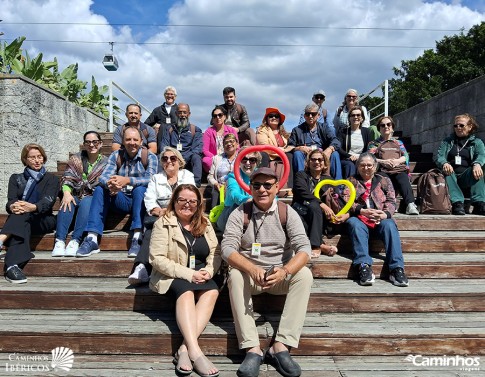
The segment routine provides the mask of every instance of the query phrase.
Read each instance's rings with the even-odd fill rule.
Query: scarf
[[[361,196],[362,200],[367,204],[366,207],[370,209],[369,201],[370,195],[370,191],[372,183],[371,181],[364,183],[366,189],[364,193]],[[357,217],[368,227],[372,229],[376,227],[376,223],[372,221],[367,217],[363,215],[358,215]]]
[[[42,168],[38,171],[33,170],[27,167],[25,167],[23,175],[27,182],[23,192],[22,199],[23,200],[33,204],[37,203],[39,197],[39,193],[36,189],[37,183],[43,178],[46,173],[46,169],[43,165]]]
[[[82,152],[74,155],[70,158],[63,176],[61,179],[61,186],[65,185],[69,186],[73,189],[73,193],[81,199],[85,196],[92,195],[94,189],[98,183],[98,179],[105,167],[108,159],[104,156],[97,160],[90,173],[88,175],[88,158],[86,150]]]

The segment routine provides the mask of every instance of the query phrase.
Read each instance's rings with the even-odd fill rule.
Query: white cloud
[[[80,25],[0,25],[8,38],[25,35],[30,39],[102,41],[106,44],[54,43],[38,42],[26,44],[31,52],[43,51],[46,60],[57,56],[62,67],[79,61],[79,75],[88,82],[93,74],[100,85],[114,79],[150,109],[161,103],[163,87],[174,84],[179,93],[178,101],[188,102],[191,106],[193,121],[205,129],[212,107],[222,100],[221,90],[225,86],[235,86],[239,101],[247,106],[253,126],[258,126],[266,106],[278,106],[287,116],[287,123],[293,125],[298,121],[302,108],[309,102],[314,91],[323,88],[327,94],[327,106],[332,113],[338,106],[347,88],[352,87],[364,92],[372,89],[385,79],[392,78],[392,67],[400,65],[401,60],[413,59],[422,53],[422,49],[404,48],[399,46],[434,46],[436,41],[453,32],[438,31],[345,29],[335,28],[355,28],[466,29],[482,21],[485,14],[474,11],[455,1],[451,4],[410,0],[406,2],[358,0],[344,6],[337,0],[323,2],[315,0],[248,0],[241,2],[222,0],[186,0],[173,5],[164,16],[153,14],[150,22],[157,23],[166,17],[169,24],[179,25],[302,26],[321,26],[329,29],[220,28],[168,27],[149,37],[145,42],[174,43],[178,45],[135,45],[122,43],[139,41],[140,33],[134,35],[131,27],[111,27],[105,17],[91,12],[91,0],[66,1],[56,0],[3,0],[2,11],[3,22],[47,22],[100,23],[106,26]],[[115,41],[115,53],[121,63],[118,72],[107,72],[101,65],[102,56],[109,50],[108,41]],[[196,45],[208,43],[271,45],[266,47]],[[131,19],[128,10],[125,23],[137,23],[141,20]],[[389,46],[383,49],[371,46]],[[294,47],[276,45],[299,45]]]

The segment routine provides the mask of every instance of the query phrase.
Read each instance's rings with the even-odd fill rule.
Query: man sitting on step
[[[310,259],[311,246],[300,217],[290,206],[275,200],[276,195],[279,190],[278,176],[273,169],[263,167],[253,172],[250,177],[250,187],[253,201],[241,205],[229,215],[221,245],[222,257],[230,264],[228,282],[229,293],[239,347],[247,351],[245,359],[237,371],[237,376],[242,377],[258,376],[260,367],[263,362],[263,355],[253,314],[252,296],[266,292],[275,295],[287,295],[281,318],[274,342],[266,354],[266,361],[275,367],[282,375],[293,377],[300,376],[301,368],[291,357],[289,351],[290,347],[297,347],[305,319],[313,278],[306,264]]]
[[[99,179],[99,184],[94,191],[90,209],[88,222],[85,230],[88,234],[79,248],[76,257],[86,257],[99,252],[98,239],[102,234],[107,213],[110,208],[118,212],[131,214],[131,228],[133,235],[131,246],[128,252],[128,257],[135,257],[140,249],[141,233],[145,208],[143,200],[146,189],[152,175],[156,173],[158,168],[157,156],[142,146],[142,134],[138,128],[127,126],[123,132],[123,144],[124,148],[113,152],[110,156],[106,167]]]
[[[123,125],[117,127],[113,135],[112,147],[112,151],[119,150],[122,146],[122,139],[123,131],[126,127],[130,126],[135,127],[141,131],[143,146],[145,147],[153,153],[157,153],[157,139],[155,130],[151,127],[141,121],[142,114],[140,105],[136,104],[130,104],[126,107],[126,111],[125,115],[128,121]]]

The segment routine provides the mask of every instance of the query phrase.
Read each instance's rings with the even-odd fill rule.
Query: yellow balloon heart
[[[337,216],[347,213],[353,204],[355,200],[356,196],[356,192],[355,188],[351,182],[347,180],[338,180],[324,179],[317,184],[314,191],[314,195],[320,200],[320,190],[324,185],[328,185],[337,186],[344,185],[349,188],[350,194],[349,200],[346,204],[336,215]]]
[[[219,189],[220,197],[220,204],[211,209],[210,213],[209,214],[209,219],[211,223],[216,223],[218,219],[224,208],[224,200],[225,196],[224,194],[225,190],[225,186],[221,186],[220,191]]]

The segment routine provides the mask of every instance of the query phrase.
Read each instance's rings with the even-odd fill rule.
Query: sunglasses
[[[174,163],[178,161],[178,158],[177,157],[172,155],[173,156],[162,156],[162,159],[161,157],[162,162],[167,163],[170,159],[170,162]]]
[[[318,114],[318,112],[305,112],[305,116],[310,117],[308,116],[316,117]]]
[[[225,141],[223,144],[224,146],[228,145],[232,145],[236,143],[236,141],[234,140],[227,140],[229,141]]]
[[[275,184],[277,182],[272,183],[264,182],[266,183],[256,182],[252,182],[251,185],[255,190],[259,190],[263,186],[266,191],[271,189]]]
[[[91,145],[96,146],[100,144],[101,142],[100,140],[88,141],[87,140],[82,143],[86,146],[90,146]]]
[[[176,199],[177,204],[178,204],[183,207],[184,206],[188,203],[189,207],[194,208],[198,206],[199,202],[198,200],[194,199],[190,199],[190,200],[180,197]]]
[[[386,123],[382,123],[378,126],[381,128],[386,127],[392,127],[392,123],[390,122]]]
[[[251,164],[256,164],[257,162],[257,158],[251,157],[252,158],[248,158],[244,157],[244,159],[243,157],[241,161],[244,165],[245,164],[249,162]]]
[[[325,160],[322,158],[310,158],[310,161],[315,163],[316,162],[321,163]]]
[[[317,95],[316,94],[315,99],[321,100],[325,98],[325,96],[321,95]]]
[[[359,118],[363,116],[360,114],[350,114],[350,117],[358,117]]]
[[[454,124],[454,126],[452,127],[457,128],[463,128],[467,125],[461,124]]]
[[[270,114],[266,117],[269,119],[273,118],[277,119],[281,119],[280,118],[279,114]]]
[[[357,96],[355,96],[347,95],[346,97],[350,99],[355,99],[353,100],[357,99]]]
[[[216,113],[212,115],[212,118],[221,118],[225,115],[222,113]]]

